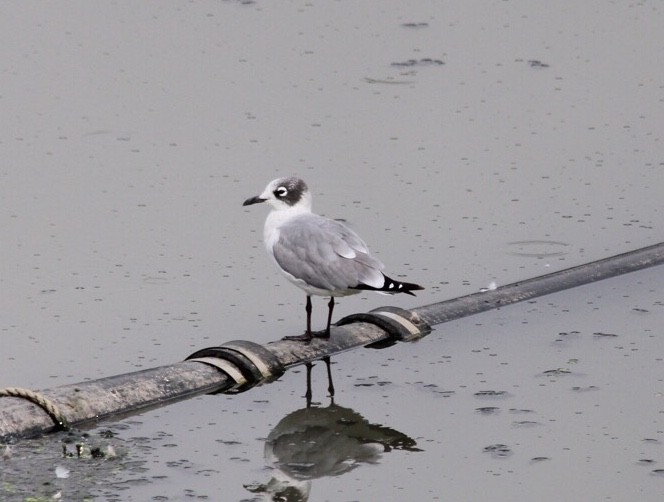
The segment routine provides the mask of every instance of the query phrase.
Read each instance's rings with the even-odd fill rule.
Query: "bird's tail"
[[[425,288],[417,284],[397,281],[387,276],[383,275],[384,279],[384,284],[378,288],[361,283],[352,289],[367,290],[385,294],[390,294],[405,293],[414,296],[416,295],[411,291],[418,290],[422,290]]]

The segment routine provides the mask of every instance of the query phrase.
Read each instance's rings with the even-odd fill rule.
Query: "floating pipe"
[[[412,341],[428,334],[431,326],[511,304],[654,266],[664,264],[664,242],[648,247],[482,292],[407,310],[391,307],[383,307],[367,313],[355,314],[345,317],[334,326],[329,340],[314,339],[309,343],[281,340],[262,345],[246,341],[235,341],[197,351],[182,362],[141,371],[63,386],[38,392],[14,388],[0,389],[0,441],[14,437],[27,437],[68,427],[91,424],[104,419],[126,416],[203,394],[242,392],[256,385],[278,379],[287,368],[332,356],[357,347],[383,348],[401,341]]]
[[[636,271],[664,263],[664,242],[650,246],[570,268],[507,285],[491,290],[477,293],[413,309],[414,312],[431,325],[439,324],[478,313],[587,284]]]

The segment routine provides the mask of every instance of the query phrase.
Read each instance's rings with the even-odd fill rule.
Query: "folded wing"
[[[384,285],[383,263],[371,256],[366,245],[354,231],[341,223],[313,214],[306,214],[291,219],[279,228],[279,238],[273,248],[274,257],[281,268],[294,277],[300,279],[317,288],[330,291],[340,291],[352,289],[364,284],[373,288],[380,288]]]

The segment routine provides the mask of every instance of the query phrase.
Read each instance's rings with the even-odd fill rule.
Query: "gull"
[[[287,338],[309,342],[313,337],[329,338],[332,315],[335,303],[334,298],[357,294],[364,290],[387,294],[403,293],[415,296],[412,291],[425,289],[420,285],[394,280],[382,273],[383,264],[371,255],[365,243],[352,229],[340,222],[313,213],[311,193],[304,181],[295,177],[285,177],[272,180],[260,195],[245,200],[243,206],[266,202],[273,208],[266,218],[264,229],[264,243],[268,254],[287,279],[306,292],[306,312],[307,316],[306,331],[303,335]],[[318,332],[311,331],[312,295],[329,296],[327,324],[325,330]]]

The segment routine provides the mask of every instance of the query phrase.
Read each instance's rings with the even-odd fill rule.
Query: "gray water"
[[[297,174],[310,184],[317,212],[349,221],[393,274],[427,286],[415,299],[364,294],[341,300],[334,318],[384,305],[414,307],[569,267],[664,240],[662,128],[664,121],[664,67],[661,63],[664,15],[659,3],[602,2],[256,2],[4,2],[0,7],[0,237],[1,243],[0,386],[46,388],[174,362],[203,347],[237,338],[264,343],[304,329],[304,295],[275,272],[260,243],[266,208],[240,206],[276,176]],[[331,405],[323,364],[314,367],[314,409],[304,410],[304,371],[292,370],[276,382],[237,396],[206,396],[85,431],[0,446],[0,500],[256,500],[283,489],[295,500],[329,501],[420,500],[659,500],[664,492],[664,271],[659,267],[446,324],[418,343],[346,353],[334,360],[336,398]],[[325,300],[314,299],[315,324],[324,323]]]

